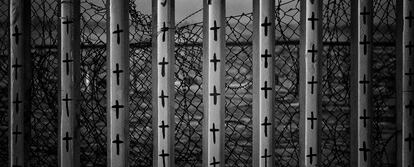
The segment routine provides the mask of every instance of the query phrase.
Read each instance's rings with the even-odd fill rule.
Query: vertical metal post
[[[128,166],[129,139],[129,124],[128,126],[129,116],[128,98],[129,90],[129,26],[128,1],[124,0],[109,0],[109,27],[108,36],[109,36],[108,81],[107,87],[108,93],[108,120],[108,162],[110,167],[124,167]]]
[[[299,125],[300,131],[300,166],[318,166],[320,156],[319,155],[319,132],[320,130],[319,125],[320,119],[319,115],[321,98],[320,93],[322,83],[322,79],[320,73],[320,67],[322,52],[322,1],[316,0],[303,0],[301,3],[301,37],[299,55],[299,62],[300,68],[299,81],[300,89],[299,87],[300,109],[300,121]]]
[[[80,109],[79,105],[80,95],[80,23],[79,25],[80,17],[80,0],[61,0],[61,9],[60,43],[60,100],[59,106],[60,110],[59,148],[59,166],[64,167],[74,167],[79,166],[79,125],[78,126]]]
[[[30,137],[30,123],[31,97],[32,69],[31,71],[32,62],[30,52],[30,11],[31,13],[30,5],[30,1],[24,0],[10,0],[10,64],[9,68],[10,72],[9,74],[10,84],[9,105],[10,109],[9,117],[10,115],[9,130],[9,163],[10,167],[15,166],[28,166],[28,158],[29,146],[26,141],[28,141]]]
[[[371,119],[371,77],[371,56],[372,36],[371,32],[372,22],[372,0],[352,0],[351,11],[352,32],[351,49],[351,122],[351,166],[359,167],[366,166],[371,166]]]
[[[154,135],[154,144],[153,167],[174,167],[174,139],[175,138],[174,131],[174,80],[174,68],[175,64],[174,51],[175,17],[174,12],[175,0],[152,0],[153,12],[153,58],[153,97],[153,111],[154,119],[153,123]]]
[[[254,85],[253,112],[253,155],[253,166],[264,167],[270,167],[274,166],[273,130],[274,124],[273,118],[274,84],[274,60],[273,55],[275,54],[274,50],[275,32],[275,21],[274,17],[275,13],[275,2],[272,0],[262,0],[258,1],[253,1],[254,20],[253,65],[253,69],[254,73],[253,78]]]
[[[203,166],[207,167],[214,166],[221,167],[219,166],[224,166],[224,121],[225,110],[224,101],[225,103],[224,86],[225,81],[224,76],[225,72],[224,68],[225,56],[225,29],[226,25],[225,18],[225,0],[203,0],[203,19],[204,23],[203,32],[203,80],[203,84],[204,118],[203,134],[204,138],[203,143]]]
[[[397,89],[397,127],[399,132],[397,139],[397,166],[402,167],[414,166],[414,127],[413,129],[414,121],[413,117],[414,103],[414,65],[414,1],[410,0],[397,0],[397,37],[396,41],[397,59],[397,69],[396,71],[397,75],[396,79]]]

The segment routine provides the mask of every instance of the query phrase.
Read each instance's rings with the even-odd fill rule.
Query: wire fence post
[[[108,162],[110,167],[124,167],[128,166],[129,139],[129,106],[128,102],[129,86],[129,26],[128,1],[122,0],[109,0],[109,25],[108,38],[109,36],[108,81],[107,87],[108,93],[108,104],[107,109],[108,121]]]
[[[31,27],[30,14],[31,14],[30,1],[22,0],[10,0],[10,42],[9,83],[10,88],[9,97],[9,118],[10,116],[9,125],[9,144],[10,148],[9,153],[9,166],[28,166],[29,158],[29,151],[30,147],[28,141],[30,141],[30,124],[31,102],[32,67],[32,58],[30,52],[30,36],[31,32],[30,25]]]
[[[396,74],[397,94],[396,92],[397,100],[397,105],[396,109],[397,115],[397,128],[398,132],[397,139],[397,166],[400,167],[414,166],[414,160],[413,158],[414,148],[413,144],[414,140],[414,129],[413,127],[414,123],[412,110],[414,109],[414,81],[412,80],[414,75],[414,62],[413,58],[414,54],[414,4],[412,0],[401,0],[397,2],[397,29],[396,47],[397,57]]]
[[[319,125],[320,119],[319,115],[321,99],[320,92],[322,80],[320,73],[320,66],[322,54],[322,2],[317,0],[303,0],[301,3],[301,29],[302,27],[299,55],[299,87],[300,117],[299,129],[300,133],[299,139],[300,143],[300,156],[299,163],[301,167],[318,166],[320,157],[319,140],[320,127]]]
[[[175,120],[174,119],[174,101],[175,97],[174,92],[174,68],[175,62],[174,47],[175,43],[174,39],[175,29],[175,21],[174,8],[175,0],[152,0],[153,14],[153,50],[152,54],[153,60],[152,66],[153,72],[153,98],[153,116],[154,142],[153,159],[154,160],[153,167],[174,167],[174,141],[175,137],[174,132],[175,128],[174,127]]]
[[[254,34],[253,47],[253,93],[253,166],[268,167],[274,166],[274,154],[273,139],[274,123],[273,119],[274,83],[274,58],[275,50],[274,52],[275,30],[275,2],[272,0],[262,0],[258,1],[253,1],[253,23],[254,27],[253,34]]]
[[[224,137],[225,139],[224,126],[225,107],[224,104],[225,100],[224,91],[224,86],[225,82],[224,75],[225,71],[224,69],[225,55],[225,29],[226,25],[225,18],[225,0],[204,0],[203,5],[203,30],[203,87],[204,118],[203,130],[203,166],[224,166]]]
[[[59,110],[60,108],[59,150],[59,166],[64,167],[75,167],[80,165],[79,158],[80,154],[79,129],[79,120],[80,108],[79,104],[80,96],[80,10],[80,0],[62,0],[60,8],[61,9],[60,16],[61,21],[60,30],[60,95]]]
[[[351,110],[351,118],[350,122],[351,128],[351,166],[371,166],[371,102],[371,57],[372,35],[371,31],[372,23],[372,0],[352,0],[351,9],[351,27],[352,31],[351,48],[351,94],[350,98]]]

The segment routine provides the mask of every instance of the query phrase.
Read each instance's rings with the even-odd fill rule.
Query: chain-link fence
[[[323,37],[324,43],[323,80],[322,141],[322,166],[349,166],[350,156],[350,106],[349,102],[350,86],[350,0],[323,0]],[[33,137],[30,143],[31,166],[57,166],[58,125],[57,93],[58,89],[58,56],[57,52],[59,20],[58,16],[59,6],[58,1],[48,0],[32,0],[32,50],[34,66],[33,98],[31,120]],[[81,79],[81,160],[82,166],[106,166],[106,15],[105,0],[81,0],[81,7]],[[227,166],[250,166],[252,151],[252,13],[227,17],[226,38],[227,47],[226,66],[226,115],[225,119],[226,131],[225,154]],[[276,122],[275,145],[276,165],[281,166],[297,166],[299,155],[299,140],[298,64],[300,0],[278,0],[276,8],[276,48],[275,65],[276,91],[274,117]],[[202,143],[202,121],[203,117],[202,98],[202,22],[184,25],[176,25],[176,34],[175,109],[176,131],[175,156],[177,166],[197,166],[201,165]],[[375,147],[373,159],[375,166],[393,166],[395,162],[395,86],[393,82],[395,74],[395,34],[395,2],[388,0],[374,0],[374,16],[373,76],[374,100],[373,136]],[[130,98],[130,166],[152,166],[152,150],[151,59],[151,16],[137,9],[138,1],[131,0],[130,5],[130,77],[131,81]],[[0,82],[0,162],[8,162],[7,147],[8,117],[7,99],[8,53],[8,2],[0,1],[0,8],[0,52],[1,58],[0,77],[4,78]]]

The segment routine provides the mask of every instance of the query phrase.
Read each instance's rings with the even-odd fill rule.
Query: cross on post
[[[268,153],[267,151],[269,150],[265,149],[264,151],[264,155],[261,156],[261,158],[263,158],[265,162],[265,167],[267,167],[267,158],[269,158],[273,155],[269,154]]]
[[[266,100],[268,96],[268,91],[271,91],[272,89],[273,88],[269,87],[268,88],[267,81],[264,82],[264,87],[261,87],[261,90],[264,91],[264,96]]]
[[[66,64],[66,74],[69,75],[69,70],[70,68],[69,63],[73,62],[73,60],[71,59],[69,59],[69,55],[70,54],[66,53],[66,58],[63,60],[61,61]]]
[[[318,83],[315,79],[313,75],[312,77],[312,80],[307,82],[307,83],[311,85],[311,94],[315,93],[314,92],[314,85]]]
[[[411,28],[412,24],[413,19],[414,21],[414,16],[412,15],[412,11],[409,11],[409,15],[405,17],[406,21],[407,19],[409,23],[409,28]]]
[[[311,112],[311,116],[306,119],[310,121],[311,121],[311,129],[314,129],[314,121],[318,120],[317,119],[317,117],[314,117],[314,112]]]
[[[15,39],[15,44],[18,44],[19,42],[19,36],[23,34],[20,32],[19,33],[19,29],[17,25],[14,27],[15,31],[12,35]]]
[[[412,84],[412,78],[414,75],[414,71],[413,73],[411,68],[409,68],[408,72],[404,74],[407,76],[408,76],[408,85],[411,86]]]
[[[214,26],[209,29],[213,31],[214,31],[214,41],[217,41],[217,32],[220,28],[221,27],[217,27],[216,20],[214,20]]]
[[[364,35],[363,41],[360,41],[360,45],[363,45],[364,49],[363,48],[364,52],[364,55],[368,54],[367,53],[367,48],[370,43],[371,42],[367,40],[367,35]]]
[[[272,58],[272,55],[268,53],[268,49],[265,49],[265,54],[262,54],[261,57],[264,58],[264,68],[268,68],[268,58]]]
[[[22,65],[18,63],[18,59],[16,58],[15,57],[15,62],[12,66],[12,69],[13,67],[15,74],[15,78],[14,76],[15,80],[17,80],[18,76],[18,68],[22,68]]]
[[[363,9],[362,13],[361,11],[360,14],[363,18],[363,24],[366,24],[366,17],[370,15],[370,12],[368,11],[366,11],[366,6],[364,6]]]
[[[362,121],[363,119],[364,128],[366,128],[366,121],[371,118],[366,115],[367,113],[366,114],[366,109],[363,110],[363,115],[359,117]]]
[[[168,65],[168,62],[165,61],[165,57],[163,57],[162,62],[157,63],[161,66],[161,76],[164,77],[165,75],[165,70],[166,70],[165,66]]]
[[[215,52],[213,55],[213,59],[210,60],[210,62],[214,64],[214,71],[218,70],[217,69],[217,63],[220,62],[220,59],[217,59],[216,54]]]
[[[268,129],[268,125],[269,126],[273,125],[269,122],[268,121],[268,117],[265,117],[264,122],[260,125],[264,126],[264,132],[266,138],[268,135],[267,136],[268,132],[267,134]]]
[[[213,93],[210,93],[210,96],[213,96],[213,104],[216,105],[217,103],[217,98],[220,94],[221,93],[217,93],[216,87],[214,84],[213,89]]]
[[[161,90],[161,95],[158,97],[161,99],[162,107],[165,107],[165,98],[166,98],[170,97],[164,94],[164,90]]]
[[[74,23],[73,20],[69,20],[67,16],[66,19],[66,20],[61,23],[65,25],[66,25],[66,34],[69,34],[69,24],[70,24]]]
[[[366,145],[365,141],[363,141],[363,147],[358,149],[360,150],[358,151],[362,151],[363,153],[364,161],[367,161],[367,152],[370,152],[370,149],[367,148]]]
[[[119,155],[119,148],[120,150],[119,145],[125,142],[123,142],[123,141],[119,139],[119,134],[116,135],[116,140],[112,141],[112,143],[116,144],[117,155]]]
[[[113,30],[113,34],[116,34],[117,36],[117,43],[119,46],[120,42],[120,34],[124,32],[123,31],[122,29],[119,29],[119,24],[117,24],[117,28],[114,32]]]
[[[315,21],[318,21],[318,18],[315,18],[315,16],[314,12],[312,12],[311,17],[307,19],[307,20],[311,22],[311,27],[313,31],[315,27]]]
[[[215,124],[214,122],[211,129],[210,127],[210,132],[212,132],[213,136],[213,142],[215,145],[216,141],[216,132],[219,132],[219,129],[216,129]]]
[[[215,166],[220,164],[220,162],[215,160],[217,159],[213,156],[213,160],[210,164],[210,166],[217,167]]]
[[[161,4],[164,8],[166,6],[167,2],[167,0],[164,0],[164,2],[161,2]]]
[[[116,115],[116,119],[120,118],[119,117],[119,110],[124,108],[124,105],[120,105],[118,100],[115,100],[115,105],[112,106],[113,109],[115,109]]]
[[[264,23],[261,24],[261,25],[264,29],[264,33],[266,37],[268,34],[269,27],[271,26],[271,22],[268,22],[268,17],[265,17],[265,19]]]
[[[112,72],[116,74],[116,77],[117,85],[119,85],[120,73],[124,73],[122,72],[124,71],[119,69],[119,65],[120,64],[116,63],[116,70],[115,70]]]
[[[407,45],[405,45],[405,49],[406,48],[408,49],[408,53],[410,57],[412,53],[412,51],[413,47],[414,49],[414,43],[413,45],[412,41],[409,41]]]
[[[413,105],[412,101],[411,99],[407,105],[405,105],[406,110],[407,109],[408,109],[409,115],[412,116],[412,111],[414,108],[414,103]]]
[[[315,44],[312,44],[312,49],[308,50],[307,51],[307,52],[312,54],[312,63],[315,63],[315,56],[318,52],[319,51],[315,49]]]
[[[408,142],[409,148],[410,153],[412,149],[412,143],[413,145],[414,138],[410,132],[408,136],[408,137],[403,140],[406,142]]]
[[[65,98],[64,98],[61,100],[65,102],[66,111],[68,118],[69,116],[69,104],[68,103],[73,100],[70,98],[69,97],[67,93],[66,92]]]
[[[169,125],[167,125],[163,122],[165,121],[161,121],[161,125],[159,125],[159,128],[163,129],[162,130],[162,134],[164,140],[165,138],[165,128],[169,128]]]
[[[73,138],[69,136],[69,132],[66,132],[65,138],[64,136],[62,140],[66,141],[65,142],[65,146],[66,150],[67,153],[69,150],[69,141],[73,139]]]
[[[165,159],[165,158],[169,156],[169,155],[167,152],[166,154],[163,148],[161,154],[159,154],[160,158],[161,156],[163,160],[163,167],[165,167],[166,164]]]
[[[168,27],[166,27],[166,23],[164,21],[163,23],[163,27],[161,27],[161,32],[163,33],[162,40],[164,43],[165,41],[165,34],[168,30],[169,31],[170,28]]]
[[[16,93],[16,97],[14,101],[12,102],[15,106],[16,115],[17,114],[19,113],[19,107],[22,102],[23,104],[23,101],[19,100],[19,93]]]
[[[17,126],[16,124],[15,129],[12,133],[12,134],[14,137],[14,142],[17,143],[18,139],[18,135],[22,135],[22,131],[19,131],[18,124]]]
[[[311,164],[313,164],[313,157],[316,157],[318,155],[315,153],[313,153],[313,149],[311,146],[309,149],[309,154],[305,156],[309,158],[310,165]]]
[[[359,81],[360,82],[358,83],[363,85],[363,93],[366,94],[366,87],[370,82],[370,81],[366,79],[366,75],[364,73],[363,80]]]

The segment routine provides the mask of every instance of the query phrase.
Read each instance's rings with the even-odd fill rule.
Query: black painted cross
[[[117,44],[120,44],[120,33],[123,33],[123,30],[121,29],[119,29],[119,24],[117,24],[117,28],[114,32],[113,30],[113,34],[117,34]]]
[[[262,54],[261,57],[264,58],[264,62],[265,60],[264,64],[264,68],[268,68],[268,58],[272,58],[272,55],[270,54],[268,54],[268,49],[265,49],[265,54]]]
[[[414,139],[414,138],[410,132],[408,136],[408,137],[403,140],[407,142],[408,142],[409,147],[409,151],[411,152],[412,146]]]
[[[214,31],[214,41],[217,41],[217,30],[221,29],[219,28],[221,27],[217,27],[216,20],[214,20],[214,26],[209,29],[213,31]]]
[[[317,117],[314,117],[314,112],[311,112],[311,117],[308,117],[307,120],[311,121],[311,129],[314,129],[314,121],[318,120],[317,119]]]
[[[124,73],[122,72],[124,71],[119,69],[119,65],[120,64],[116,63],[116,70],[115,70],[112,72],[116,74],[116,77],[117,85],[119,85],[120,73]]]
[[[312,76],[312,80],[307,82],[307,83],[311,85],[311,94],[315,93],[314,92],[314,85],[318,83],[314,78],[314,76]]]
[[[18,68],[22,68],[22,65],[18,63],[18,59],[16,58],[15,57],[15,62],[12,66],[13,70],[14,68],[15,76],[15,80],[17,80],[18,76]]]
[[[220,59],[217,59],[216,54],[215,52],[213,55],[213,59],[210,60],[210,62],[214,64],[214,71],[218,70],[217,69],[217,63],[220,62]]]
[[[73,62],[73,60],[71,59],[69,59],[69,55],[70,54],[66,53],[66,59],[62,60],[63,63],[66,63],[66,74],[69,75],[69,70],[70,68],[69,63]]]
[[[161,99],[162,107],[165,107],[165,98],[166,98],[170,97],[164,94],[164,90],[161,90],[161,95],[158,97]]]
[[[268,153],[266,148],[264,151],[264,155],[261,156],[261,158],[264,158],[265,163],[265,167],[267,167],[267,158],[269,158],[273,155],[269,154]]]
[[[358,149],[360,150],[358,151],[362,151],[363,153],[364,161],[367,161],[367,152],[370,152],[370,148],[369,150],[366,146],[365,140],[363,143],[363,147]]]
[[[366,6],[364,6],[363,9],[362,13],[361,11],[360,14],[362,17],[363,15],[363,24],[366,24],[366,16],[369,16],[370,14],[370,12],[368,11],[366,11]]]
[[[318,18],[315,18],[315,15],[313,11],[311,17],[306,20],[311,21],[311,27],[313,31],[315,27],[315,21],[318,21]]]
[[[113,109],[115,109],[116,115],[116,119],[120,118],[119,117],[119,109],[123,108],[122,109],[124,108],[124,105],[120,105],[118,100],[115,100],[115,105],[112,106]]]
[[[310,0],[311,4],[314,4],[314,0]]]
[[[15,110],[17,115],[19,112],[19,107],[21,103],[22,103],[24,102],[19,99],[19,93],[16,93],[16,97],[14,101],[12,102],[15,106]]]
[[[18,125],[15,126],[15,131],[12,132],[12,135],[14,136],[14,140],[16,144],[18,140],[18,135],[22,135],[22,131],[19,131]]]
[[[16,25],[14,29],[15,29],[15,31],[12,35],[14,38],[15,36],[15,44],[18,44],[19,42],[19,36],[23,34],[20,32],[19,34],[19,29],[17,25]]]
[[[366,121],[371,118],[366,115],[367,113],[366,114],[366,109],[363,110],[363,115],[359,117],[362,121],[363,119],[364,127],[365,129],[366,125]]]
[[[268,96],[268,91],[271,91],[272,89],[272,88],[267,86],[267,81],[264,82],[264,87],[261,87],[261,90],[264,91],[264,96],[266,100]]]
[[[368,36],[364,35],[364,40],[363,41],[359,41],[361,42],[358,44],[363,45],[364,49],[364,55],[368,54],[367,53],[367,48],[370,43],[370,41],[367,41],[367,37]]]
[[[312,49],[307,51],[307,52],[312,54],[312,63],[316,62],[315,61],[315,54],[319,53],[317,52],[319,51],[315,49],[315,44],[312,44]]]
[[[210,166],[217,167],[215,166],[220,164],[220,162],[215,160],[217,159],[213,156],[213,162],[210,163]]]
[[[364,73],[363,80],[359,81],[360,82],[358,83],[363,85],[363,93],[366,94],[366,90],[367,88],[366,87],[368,83],[369,85],[370,81],[366,79],[366,75]]]
[[[215,123],[213,123],[212,128],[211,127],[210,132],[214,133],[213,134],[213,142],[215,145],[216,141],[216,132],[220,132],[218,131],[220,130],[215,128]]]
[[[271,26],[271,22],[268,22],[268,17],[265,17],[265,19],[264,23],[261,24],[261,25],[264,29],[264,33],[266,37],[268,34],[269,27]]]
[[[412,101],[411,99],[407,105],[405,105],[406,110],[407,109],[408,109],[409,115],[412,116],[412,111],[414,108],[414,103],[413,105]]]
[[[405,45],[405,48],[409,49],[408,50],[408,55],[410,55],[411,57],[412,51],[413,47],[414,49],[414,43],[413,45],[412,41],[409,41],[407,45]]]
[[[213,93],[210,93],[210,96],[213,96],[213,104],[216,105],[217,103],[217,98],[220,94],[221,93],[217,93],[216,86],[213,86]]]
[[[413,16],[411,11],[409,11],[409,15],[404,18],[407,19],[409,23],[409,27],[411,28],[412,24],[413,19],[414,21],[414,16]]]
[[[166,154],[163,148],[161,154],[159,154],[160,158],[161,156],[163,160],[163,167],[167,166],[166,165],[165,158],[169,156],[169,155],[167,152]]]
[[[68,97],[68,95],[66,92],[65,98],[64,98],[61,100],[65,102],[66,111],[68,118],[69,116],[69,103],[68,105],[69,101],[72,101],[72,99]]]
[[[164,2],[161,2],[161,4],[164,8],[166,6],[167,2],[167,0],[164,0]]]
[[[414,76],[414,71],[413,73],[411,68],[409,68],[408,72],[404,74],[407,76],[408,76],[408,85],[411,86],[412,84],[412,76]]]
[[[159,128],[163,129],[162,130],[162,134],[164,140],[165,138],[165,128],[169,128],[169,125],[167,125],[163,122],[165,121],[161,121],[161,125],[159,125]]]
[[[66,141],[65,142],[65,144],[66,152],[70,151],[69,150],[69,141],[73,139],[72,137],[69,137],[69,132],[66,132],[65,138],[64,136],[62,140]]]
[[[70,20],[66,17],[66,20],[61,23],[65,25],[66,25],[66,33],[69,34],[69,24],[72,24],[73,22],[74,21]]]
[[[157,63],[161,66],[161,76],[164,77],[165,75],[165,70],[166,70],[165,66],[168,65],[168,62],[165,61],[165,57],[163,57],[162,62]]]
[[[268,132],[267,134],[268,129],[268,125],[269,126],[273,125],[269,122],[268,121],[268,117],[265,117],[264,122],[260,125],[264,126],[264,132],[266,138],[268,135],[267,136]]]
[[[161,29],[162,34],[163,32],[162,41],[165,42],[165,34],[168,30],[169,31],[170,28],[168,27],[166,27],[166,23],[164,21],[163,23],[163,27]]]
[[[123,141],[119,139],[119,134],[116,135],[116,140],[112,141],[112,143],[116,144],[117,151],[117,155],[119,155],[119,148],[120,150],[119,145],[125,142],[123,142]]]
[[[309,149],[309,154],[305,156],[309,158],[310,165],[311,164],[313,164],[313,157],[316,157],[318,155],[315,153],[313,153],[313,149],[311,146]]]

